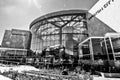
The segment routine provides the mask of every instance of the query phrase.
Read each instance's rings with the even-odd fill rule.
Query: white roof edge
[[[107,33],[106,32],[105,37],[111,37],[116,36],[120,36],[120,33]]]
[[[92,36],[94,37],[89,37],[80,43],[79,42],[79,46],[86,42],[87,41],[92,38],[96,39],[99,38],[101,39],[105,37],[99,36],[100,37],[96,36]]]
[[[0,50],[18,50],[29,51],[27,49],[23,49],[11,48],[0,47]]]

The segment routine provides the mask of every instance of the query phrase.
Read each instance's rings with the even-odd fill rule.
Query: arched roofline
[[[52,12],[54,13],[49,13],[40,17],[39,17],[33,21],[31,23],[29,29],[31,29],[33,25],[37,23],[38,22],[48,19],[53,18],[59,16],[70,15],[74,14],[72,15],[77,14],[84,13],[88,13],[88,10],[61,10],[63,11]]]

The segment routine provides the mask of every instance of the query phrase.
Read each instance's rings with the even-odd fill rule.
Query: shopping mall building
[[[41,53],[44,48],[58,46],[64,46],[65,48],[65,52],[72,55],[74,54],[74,47],[84,40],[89,37],[96,36],[105,36],[103,35],[109,32],[115,32],[115,31],[105,24],[95,17],[94,17],[91,19],[90,20],[91,14],[86,10],[62,10],[64,11],[60,11],[51,13],[41,16],[33,21],[30,25],[30,30],[32,34],[31,46],[31,50],[33,50],[35,52]]]

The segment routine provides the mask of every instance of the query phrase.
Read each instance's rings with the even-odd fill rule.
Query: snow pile
[[[0,80],[13,80],[4,76],[0,75]]]
[[[98,77],[94,77],[93,80],[120,80],[120,78],[108,78]]]
[[[0,66],[0,73],[6,72],[10,71],[11,68],[10,67],[6,67]]]
[[[40,71],[40,70],[32,66],[22,65],[20,66],[16,66],[12,68],[12,71],[18,71],[20,73],[26,71]]]
[[[101,72],[101,76],[93,76],[93,80],[120,80],[120,78],[107,78],[103,75],[105,74]]]
[[[18,66],[11,66],[13,67],[5,66],[0,66],[0,71],[1,73],[6,72],[12,71],[16,71],[20,73],[24,72],[25,71],[40,71],[40,70],[32,66],[22,65]]]

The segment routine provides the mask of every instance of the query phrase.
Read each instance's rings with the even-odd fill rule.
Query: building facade
[[[105,33],[110,32],[114,32],[114,30],[110,28],[102,22],[96,18],[92,18],[92,20],[88,20],[88,18],[92,15],[86,10],[62,10],[64,11],[60,11],[47,14],[36,19],[30,24],[30,30],[32,34],[31,46],[31,50],[33,50],[35,52],[41,53],[43,49],[51,46],[55,46],[57,45],[64,46],[65,48],[65,52],[72,55],[74,54],[74,46],[75,46],[79,43],[85,39],[89,36],[104,36]]]
[[[1,56],[6,56],[4,55],[8,56],[6,55],[10,56],[8,55],[14,56],[18,56],[16,55],[21,56],[26,56],[28,52],[30,49],[31,37],[31,33],[29,31],[23,30],[13,29],[11,30],[5,30],[4,36],[2,42],[0,49]]]
[[[40,17],[33,21],[30,26],[30,30],[32,34],[31,49],[36,52],[41,52],[42,50],[43,49],[50,46],[55,46],[57,45],[64,46],[67,53],[72,54],[73,54],[73,49],[74,45],[75,45],[79,42],[80,42],[86,38],[87,37],[88,37],[87,25],[86,20],[87,22],[86,18],[87,19],[86,17],[87,11],[83,10],[70,10],[66,11],[61,11],[48,14]]]

